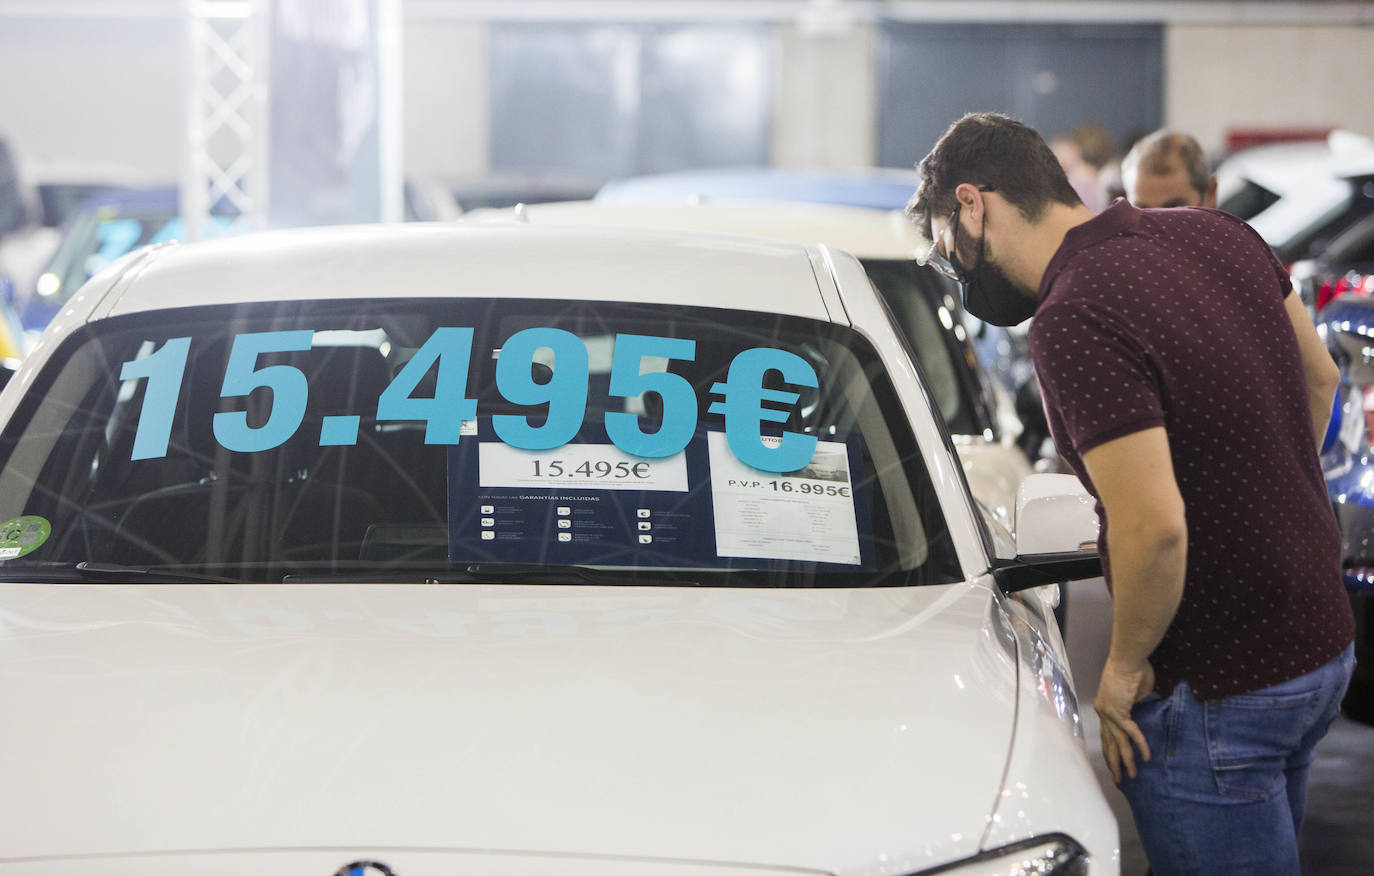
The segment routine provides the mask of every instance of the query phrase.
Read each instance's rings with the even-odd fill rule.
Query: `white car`
[[[488,873],[523,874],[1117,874],[1118,828],[1092,775],[1052,607],[1060,580],[1093,573],[1096,519],[1075,480],[1042,474],[1026,479],[1014,537],[979,512],[908,351],[856,259],[837,250],[742,237],[493,226],[411,226],[278,232],[135,251],[92,279],[57,317],[0,398],[0,772],[0,863],[7,874]]]
[[[1008,391],[980,367],[964,326],[965,319],[956,286],[915,260],[929,245],[902,212],[839,205],[795,203],[622,204],[585,201],[526,205],[514,211],[482,210],[466,214],[466,222],[521,221],[539,225],[587,228],[654,228],[756,235],[807,244],[822,243],[851,253],[859,259],[913,351],[956,445],[974,496],[1009,526],[1018,486],[1031,469],[1027,457],[1015,443],[1023,430]]]
[[[1226,159],[1217,167],[1218,207],[1247,221],[1286,263],[1317,257],[1334,238],[1370,212],[1374,199],[1374,141],[1353,132],[1337,130],[1321,141],[1273,144],[1245,149]]]

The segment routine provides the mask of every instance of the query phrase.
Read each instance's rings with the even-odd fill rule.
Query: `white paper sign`
[[[482,442],[479,451],[479,483],[481,487],[546,489],[557,490],[634,490],[687,492],[688,484],[685,456],[682,452],[666,458],[652,459],[628,455],[612,444],[568,444],[550,451],[526,451],[496,442]]]
[[[819,442],[811,463],[800,471],[782,476],[761,471],[742,464],[729,449],[724,433],[707,433],[718,554],[723,557],[747,557],[852,564],[861,563],[853,492],[846,446],[838,442]]]

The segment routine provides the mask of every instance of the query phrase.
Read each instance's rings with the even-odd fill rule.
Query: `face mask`
[[[964,306],[968,313],[985,322],[996,326],[1009,327],[1025,321],[1034,315],[1037,305],[1035,300],[1025,295],[1012,284],[1001,269],[983,258],[984,238],[980,237],[976,262],[972,269],[962,272],[967,279],[963,289]]]
[[[1006,277],[1001,269],[987,262],[980,262],[968,275],[969,279],[964,288],[964,307],[970,314],[989,324],[1005,327],[1014,326],[1032,317],[1036,310],[1037,302],[1021,293]]]

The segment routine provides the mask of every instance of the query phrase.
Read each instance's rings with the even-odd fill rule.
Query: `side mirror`
[[[1026,556],[1095,550],[1099,527],[1094,500],[1074,475],[1041,473],[1027,476],[1018,489],[1016,503],[1016,543],[1018,556]]]
[[[1100,576],[1102,568],[1096,545],[1099,527],[1094,501],[1075,476],[1062,474],[1031,474],[1024,479],[1018,490],[1015,521],[1016,558],[997,560],[992,572],[1004,590],[1011,591],[1047,584]]]

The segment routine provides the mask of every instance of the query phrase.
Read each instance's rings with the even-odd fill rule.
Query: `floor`
[[[1326,739],[1320,744],[1310,777],[1307,815],[1301,839],[1301,852],[1304,876],[1367,876],[1374,871],[1374,726],[1341,717],[1333,726]],[[1121,828],[1122,876],[1144,876],[1149,866],[1138,841],[1124,797],[1117,791],[1101,759],[1097,720],[1090,705],[1110,633],[1110,602],[1101,579],[1074,584],[1070,596],[1066,634],[1072,671],[1082,704],[1085,734],[1094,769]]]
[[[1300,846],[1304,873],[1313,876],[1344,876],[1374,872],[1374,727],[1341,717],[1320,745],[1309,784],[1309,801]]]

